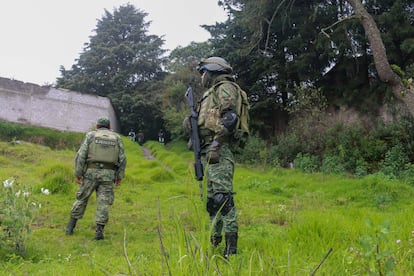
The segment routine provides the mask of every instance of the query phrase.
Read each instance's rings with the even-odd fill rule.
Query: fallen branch
[[[321,266],[333,250],[334,249],[330,248],[323,258],[318,265],[313,271],[310,275],[313,276]]]

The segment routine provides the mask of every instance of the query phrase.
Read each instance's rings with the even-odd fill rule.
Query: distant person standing
[[[164,144],[165,142],[165,134],[163,130],[164,129],[160,129],[158,133],[159,143]]]
[[[139,130],[138,134],[137,136],[139,145],[140,145],[142,146],[144,142],[144,135],[142,131],[143,130]]]
[[[136,139],[136,135],[134,131],[133,130],[132,128],[128,134],[129,138],[130,136],[131,141],[134,141],[134,143]]]
[[[75,162],[75,171],[76,181],[80,186],[76,194],[76,200],[73,205],[70,215],[70,220],[65,231],[67,235],[72,235],[77,222],[83,216],[91,194],[95,191],[98,204],[95,217],[96,228],[95,235],[95,240],[100,240],[104,239],[103,230],[108,221],[108,212],[109,206],[113,204],[114,198],[114,185],[120,185],[125,173],[126,162],[126,157],[124,147],[120,136],[116,133],[110,130],[110,121],[107,117],[102,117],[97,120],[96,129],[95,131],[88,132],[76,155]]]

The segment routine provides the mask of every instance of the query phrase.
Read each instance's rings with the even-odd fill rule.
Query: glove
[[[210,146],[208,148],[206,154],[207,159],[209,163],[210,164],[214,164],[219,162],[220,156],[219,149],[220,151],[220,144],[215,139]]]

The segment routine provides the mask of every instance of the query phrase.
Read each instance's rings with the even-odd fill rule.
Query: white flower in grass
[[[50,193],[50,191],[49,190],[42,187],[41,189],[41,193],[45,195],[49,195]]]
[[[21,190],[20,190],[14,194],[16,195],[14,196],[19,197],[21,194]]]
[[[30,196],[30,192],[24,191],[23,192],[23,196],[26,197]]]
[[[5,188],[9,188],[13,186],[14,180],[12,179],[8,179],[4,181],[3,180],[3,185]]]

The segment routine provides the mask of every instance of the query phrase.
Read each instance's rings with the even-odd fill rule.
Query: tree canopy
[[[164,42],[162,38],[154,35],[148,35],[147,31],[149,24],[144,20],[147,15],[147,13],[141,11],[130,4],[114,9],[113,14],[106,10],[102,18],[98,22],[95,30],[95,35],[90,37],[90,42],[86,43],[84,49],[76,63],[68,70],[61,66],[61,76],[57,81],[57,86],[75,90],[76,91],[104,96],[120,92],[127,93],[131,93],[138,89],[142,83],[151,80],[156,80],[160,78],[164,75],[162,68],[164,61],[163,55],[165,51],[161,49]]]
[[[252,129],[268,140],[284,132],[293,116],[314,108],[305,108],[300,112],[291,112],[303,106],[305,100],[303,91],[317,91],[317,99],[306,99],[310,104],[319,101],[327,104],[320,105],[335,111],[349,106],[365,114],[378,115],[382,107],[398,98],[405,100],[410,97],[402,97],[390,88],[389,78],[384,77],[384,72],[400,80],[401,84],[409,85],[414,72],[413,60],[414,56],[413,37],[414,4],[412,0],[373,0],[363,1],[357,0],[303,1],[281,0],[222,0],[218,2],[229,15],[227,21],[203,26],[212,35],[208,41],[174,49],[168,56],[162,48],[163,38],[147,34],[149,23],[145,21],[146,13],[128,4],[108,12],[98,21],[95,33],[86,44],[83,52],[70,70],[61,67],[61,76],[57,82],[57,86],[77,91],[111,97],[120,119],[123,131],[127,131],[131,128],[153,130],[166,125],[174,136],[181,136],[180,123],[187,113],[185,101],[182,96],[188,86],[192,86],[196,93],[201,93],[198,74],[194,69],[200,58],[211,56],[222,56],[232,65],[239,84],[248,92],[252,107],[251,111]],[[381,52],[381,46],[387,51]]]
[[[304,84],[321,88],[333,108],[344,106],[352,106],[366,113],[366,107],[381,107],[387,99],[387,87],[389,78],[381,78],[385,65],[385,60],[390,62],[393,68],[400,68],[402,72],[411,72],[414,54],[408,46],[413,36],[413,20],[414,16],[413,1],[407,0],[390,1],[386,0],[364,1],[364,6],[359,0],[347,1],[316,1],[264,0],[260,1],[240,0],[221,0],[221,5],[229,11],[229,19],[225,24],[221,23],[206,28],[213,36],[212,42],[216,54],[226,57],[233,66],[243,86],[249,91],[251,99],[255,102],[252,112],[259,107],[266,116],[261,116],[260,125],[266,128],[263,132],[268,133],[277,129],[279,122],[274,117],[289,119],[285,108],[295,100],[296,88]],[[367,14],[372,15],[381,33],[382,41],[372,40],[373,28],[366,28],[364,24]],[[376,56],[386,58],[379,61],[374,58],[380,47],[381,42],[387,50],[389,60],[384,50]],[[365,9],[368,13],[361,14]]]
[[[149,23],[144,20],[147,14],[130,4],[127,4],[114,9],[112,13],[106,10],[102,18],[98,20],[94,35],[90,37],[90,41],[85,44],[84,50],[70,70],[61,67],[61,76],[57,80],[57,86],[84,93],[110,97],[120,120],[122,132],[127,132],[131,129],[142,129],[147,133],[147,137],[155,136],[162,124],[162,115],[157,103],[160,87],[147,84],[162,79],[166,74],[163,69],[165,61],[165,51],[161,48],[164,42],[162,38],[155,35],[148,35]]]

